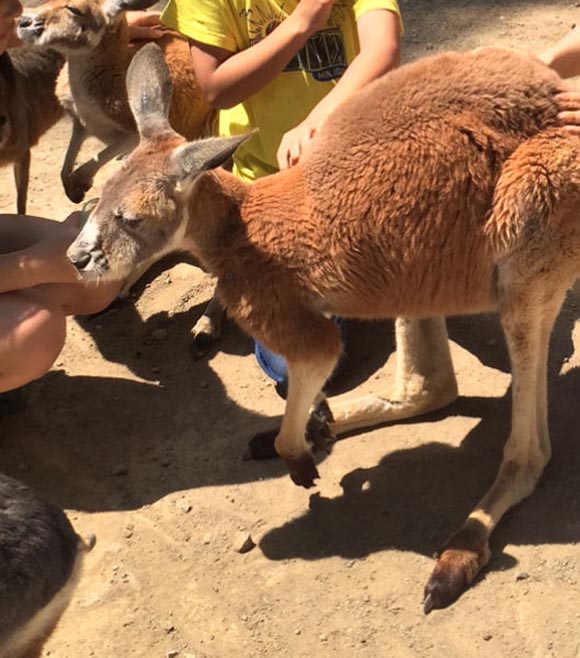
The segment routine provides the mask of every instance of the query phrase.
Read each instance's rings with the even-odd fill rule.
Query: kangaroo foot
[[[217,339],[213,334],[202,332],[197,333],[193,333],[192,340],[190,347],[190,352],[193,359],[196,360],[206,355],[213,347]]]
[[[222,321],[217,321],[205,314],[200,317],[195,325],[191,330],[192,342],[191,341],[190,352],[193,359],[196,360],[206,355],[213,347],[221,335],[222,327]]]
[[[487,540],[481,534],[469,528],[462,528],[449,542],[439,555],[436,566],[425,587],[424,594],[424,611],[427,615],[433,609],[445,608],[455,601],[465,589],[469,587],[479,572],[487,563],[490,557],[490,552]]]

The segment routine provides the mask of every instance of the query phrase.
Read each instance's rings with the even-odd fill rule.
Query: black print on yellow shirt
[[[335,27],[313,34],[306,43],[290,61],[284,71],[305,71],[311,74],[314,79],[320,82],[325,82],[339,78],[346,71],[346,52],[341,31]]]
[[[331,28],[316,33],[309,38],[305,45],[289,63],[284,70],[289,71],[302,70],[311,74],[315,80],[324,82],[340,78],[347,68],[346,53],[342,33],[338,28]]]
[[[346,52],[342,32],[337,28],[329,28],[322,31],[317,32],[309,38],[305,44],[284,69],[285,72],[304,71],[312,75],[315,80],[323,82],[339,79],[347,68]],[[269,23],[265,30],[265,35],[269,34],[280,23],[276,21]],[[251,39],[251,45],[258,42],[261,38]]]

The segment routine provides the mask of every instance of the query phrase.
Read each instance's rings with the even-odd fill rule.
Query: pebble
[[[207,545],[211,543],[211,533],[205,533],[203,537],[203,543]]]
[[[489,633],[488,633],[483,636],[483,640],[486,641],[486,642],[491,640],[493,636]]]
[[[520,572],[522,573],[518,573],[516,577],[516,581],[519,581],[526,580],[529,578],[529,574],[526,572]]]
[[[247,553],[253,549],[256,545],[252,538],[250,534],[245,531],[241,531],[235,534],[233,545],[233,550],[241,554]]]
[[[175,658],[179,655],[179,651],[175,650],[171,650],[167,652],[166,657],[167,658]]]
[[[191,504],[187,503],[182,503],[180,506],[180,508],[182,512],[187,514],[188,513],[192,510],[192,508]]]

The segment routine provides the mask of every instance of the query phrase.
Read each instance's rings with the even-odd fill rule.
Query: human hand
[[[82,281],[82,277],[66,255],[67,249],[77,236],[79,232],[82,220],[82,213],[77,211],[73,213],[59,225],[57,230],[52,231],[42,239],[24,251],[25,262],[32,278],[33,285],[52,283],[76,283]]]
[[[301,21],[302,28],[306,33],[311,34],[321,29],[326,25],[333,6],[337,0],[300,0],[292,15],[295,19]]]
[[[569,87],[568,89],[556,95],[555,98],[559,107],[558,120],[569,132],[580,135],[580,90]]]
[[[285,133],[282,139],[276,155],[279,169],[282,170],[292,167],[298,163],[300,159],[308,149],[311,141],[317,132],[319,125],[311,121],[308,118],[295,128]]]
[[[129,36],[130,40],[155,40],[160,38],[165,34],[170,31],[163,26],[160,21],[161,13],[156,11],[130,11],[126,13],[126,17],[129,28]]]

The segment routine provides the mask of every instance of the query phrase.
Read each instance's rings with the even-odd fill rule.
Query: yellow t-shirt
[[[280,74],[270,83],[256,94],[234,107],[219,111],[219,135],[224,136],[246,133],[257,127],[259,132],[237,149],[234,159],[234,172],[243,179],[252,180],[277,171],[276,153],[283,135],[303,121],[313,108],[328,94],[359,51],[356,22],[361,15],[374,9],[385,9],[400,14],[397,0],[337,0],[333,7],[326,27],[310,37],[305,45]],[[246,49],[267,35],[296,8],[299,0],[170,0],[162,15],[162,23],[198,42],[236,52]]]

